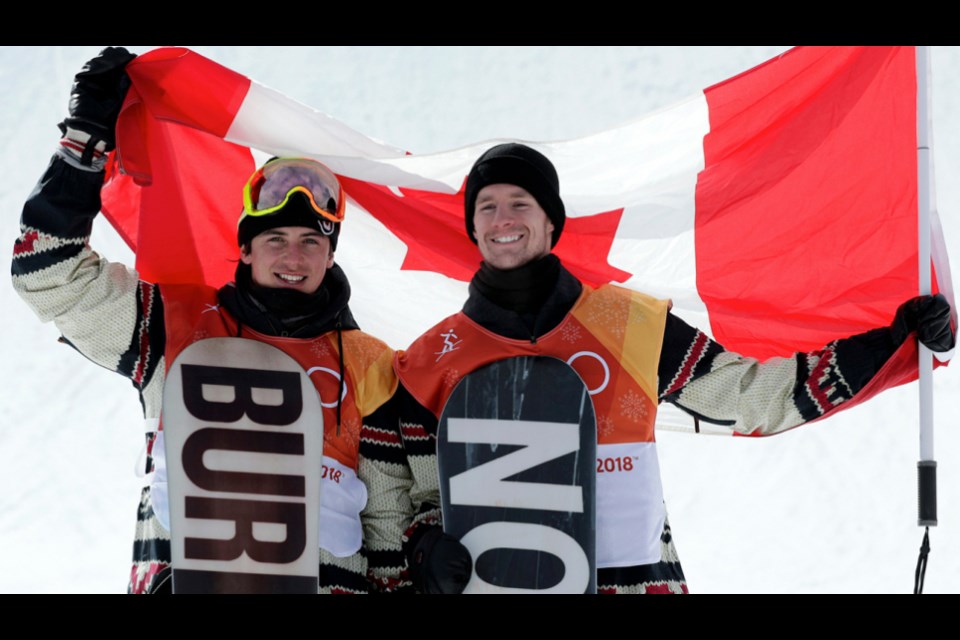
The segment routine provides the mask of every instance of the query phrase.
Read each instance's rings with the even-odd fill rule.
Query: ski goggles
[[[292,195],[299,192],[307,196],[314,211],[323,218],[338,223],[344,219],[345,209],[345,201],[340,183],[334,174],[322,164],[314,160],[303,158],[282,158],[269,162],[256,171],[244,186],[243,193],[244,215],[256,217],[270,215],[282,209],[288,202]]]

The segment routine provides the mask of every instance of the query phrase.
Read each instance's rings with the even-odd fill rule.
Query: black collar
[[[350,286],[345,274],[336,263],[327,271],[321,285],[315,293],[309,294],[283,289],[261,287],[253,283],[249,266],[241,262],[236,269],[236,284],[229,284],[219,289],[218,296],[221,303],[240,323],[266,335],[302,338],[312,338],[338,328],[345,330],[359,328],[349,310]]]
[[[551,254],[542,259],[513,270],[497,270],[484,264],[471,281],[469,288],[469,297],[462,310],[472,320],[497,334],[514,339],[527,339],[534,341],[560,324],[579,297],[582,290],[582,284],[564,268],[557,257]]]

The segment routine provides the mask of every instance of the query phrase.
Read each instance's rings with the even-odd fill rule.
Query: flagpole
[[[929,46],[916,47],[917,87],[918,194],[919,294],[928,295],[932,292],[931,279],[931,235],[930,228],[932,181],[931,165],[932,143],[930,132],[931,113],[930,108],[930,71]],[[932,351],[918,342],[920,445],[920,459],[918,465],[919,502],[918,526],[935,526],[937,522],[936,495],[936,463],[934,459],[933,421]]]

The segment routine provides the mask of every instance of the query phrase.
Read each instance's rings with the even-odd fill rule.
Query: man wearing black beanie
[[[458,540],[442,532],[436,459],[437,422],[446,401],[458,381],[470,372],[505,357],[547,355],[569,362],[591,390],[598,427],[598,458],[631,459],[629,473],[605,473],[597,482],[597,588],[600,593],[687,593],[687,585],[675,548],[663,500],[654,435],[656,408],[661,401],[671,402],[698,420],[724,425],[737,432],[758,435],[775,434],[825,415],[863,388],[903,341],[914,332],[934,351],[947,351],[956,344],[947,302],[941,295],[918,297],[901,305],[891,325],[832,342],[817,351],[761,362],[732,353],[671,313],[669,302],[609,284],[594,289],[578,281],[552,252],[566,221],[557,170],[543,154],[524,144],[508,143],[495,146],[479,157],[468,175],[465,192],[465,227],[483,257],[461,312],[441,321],[398,355],[400,426],[399,433],[413,476],[410,495],[417,515],[404,540],[410,576],[418,590],[431,593],[459,593],[470,579],[474,559]],[[590,358],[577,357],[589,348]]]
[[[510,143],[495,146],[480,156],[473,166],[466,183],[464,201],[467,236],[477,244],[474,221],[478,192],[485,186],[499,183],[516,185],[527,191],[543,209],[553,226],[551,234],[551,248],[555,246],[561,235],[566,217],[564,204],[559,194],[559,178],[553,164],[539,152],[525,145]]]

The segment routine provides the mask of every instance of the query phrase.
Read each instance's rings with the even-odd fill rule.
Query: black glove
[[[68,127],[89,134],[91,138],[87,146],[91,151],[100,140],[105,143],[105,152],[115,148],[115,128],[121,107],[130,84],[130,80],[125,71],[125,66],[137,56],[121,47],[109,47],[102,50],[99,55],[87,62],[74,79],[69,104],[69,116],[58,126],[65,135]]]
[[[462,593],[472,574],[472,559],[468,550],[457,538],[443,532],[440,527],[430,526],[415,544],[408,560],[410,573],[415,588],[421,593],[438,594],[457,594]]]
[[[920,342],[933,351],[938,352],[948,351],[956,345],[956,336],[951,326],[950,306],[945,297],[939,293],[932,296],[928,295],[915,297],[901,304],[890,327],[891,335],[896,345],[902,344],[911,333],[916,332]]]

